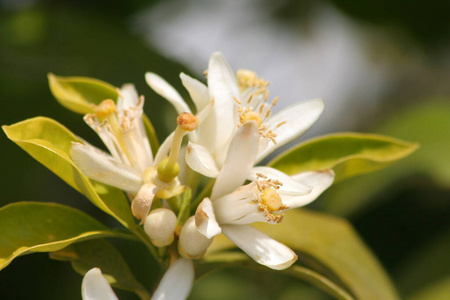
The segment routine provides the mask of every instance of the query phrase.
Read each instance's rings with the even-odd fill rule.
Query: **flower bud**
[[[157,208],[159,209],[152,210],[145,220],[144,229],[147,234],[150,238],[153,244],[158,247],[162,247],[170,245],[174,239],[174,233],[177,221],[177,218],[173,211],[165,208]]]
[[[212,242],[212,239],[209,239],[199,232],[197,228],[196,228],[194,216],[191,216],[186,222],[182,228],[180,234],[178,244],[178,250],[181,256],[192,259],[199,258],[204,255],[205,252]]]
[[[149,212],[151,207],[154,196],[158,189],[158,187],[152,184],[144,184],[139,191],[135,198],[133,199],[131,207],[133,215],[138,219],[141,220],[141,224],[143,223]]]

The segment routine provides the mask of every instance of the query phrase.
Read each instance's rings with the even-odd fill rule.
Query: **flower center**
[[[277,180],[269,179],[264,175],[258,172],[255,182],[259,193],[254,195],[256,196],[252,201],[252,203],[259,204],[258,210],[263,213],[267,221],[271,223],[280,223],[284,216],[284,210],[289,208],[282,201],[281,197],[276,190],[278,190],[283,184]]]
[[[238,84],[242,92],[250,88],[252,88],[256,94],[261,94],[265,92],[270,83],[269,82],[264,80],[264,79],[259,78],[255,72],[249,70],[241,69],[236,72],[236,76],[238,81]]]
[[[280,196],[273,188],[267,188],[262,194],[260,198],[261,198],[261,204],[266,206],[268,210],[275,211],[281,210],[284,206],[284,205]]]
[[[249,110],[246,111],[241,113],[240,116],[240,122],[242,125],[249,121],[253,121],[257,123],[258,128],[261,127],[263,121],[259,113],[253,111],[249,109]]]

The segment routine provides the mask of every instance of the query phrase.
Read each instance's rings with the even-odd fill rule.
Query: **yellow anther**
[[[180,128],[186,131],[191,131],[195,130],[198,126],[199,122],[196,116],[191,113],[183,112],[177,117],[177,123]]]
[[[255,112],[251,110],[247,110],[249,111],[244,112],[240,117],[241,124],[244,124],[249,121],[253,121],[256,122],[257,126],[259,127],[261,126],[263,121],[259,113]]]
[[[95,109],[95,114],[97,118],[102,119],[106,118],[108,116],[116,111],[116,106],[114,101],[110,99],[109,99],[102,101]]]
[[[279,195],[273,188],[268,188],[262,193],[261,198],[261,204],[265,205],[270,211],[278,211],[284,209],[285,207],[280,196]]]
[[[250,86],[252,86],[257,79],[257,76],[255,72],[249,70],[241,69],[236,72],[236,76],[238,80],[239,87],[243,90],[249,87]]]

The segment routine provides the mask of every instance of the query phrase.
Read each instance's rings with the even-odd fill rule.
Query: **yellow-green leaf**
[[[314,277],[303,278],[329,293],[333,292],[336,297],[344,298],[353,296],[357,299],[381,299],[385,300],[398,299],[398,295],[389,278],[377,260],[360,239],[350,224],[343,219],[302,209],[286,211],[282,223],[275,225],[263,223],[254,224],[254,226],[280,242],[299,252],[299,262],[312,269],[320,276],[325,276],[328,280],[323,279],[318,283]],[[206,257],[211,256],[213,257],[222,251],[235,247],[231,241],[222,234],[215,237],[213,242],[207,252]],[[306,274],[295,274],[295,270],[286,269],[285,273],[298,277]],[[338,287],[333,290],[333,286]]]
[[[309,140],[281,154],[271,161],[268,165],[291,175],[306,171],[317,170],[333,169],[336,175],[335,181],[337,181],[357,175],[377,170],[386,166],[410,154],[418,148],[418,144],[406,142],[401,140],[385,136],[372,134],[348,133],[339,133],[324,136]]]
[[[95,267],[100,268],[103,274],[112,286],[129,291],[134,292],[142,299],[150,299],[150,295],[146,289],[139,283],[132,273],[127,263],[118,250],[112,245],[104,239],[96,239],[74,244],[56,252],[51,253],[50,257],[54,259],[71,261],[73,269],[83,276],[86,272]]]
[[[118,97],[117,88],[103,81],[91,78],[83,77],[61,77],[50,73],[48,75],[49,85],[52,93],[59,103],[70,110],[80,114],[84,114],[92,112],[92,104],[98,104],[107,99],[111,99],[115,101]]]
[[[350,224],[343,219],[305,210],[292,210],[287,212],[282,222],[278,225],[262,224],[257,224],[257,227],[282,243],[318,261],[331,271],[352,293],[358,299],[398,299],[397,293],[383,269],[371,252],[360,239]],[[303,262],[308,264],[308,259]]]
[[[8,137],[38,161],[48,168],[67,183],[78,191],[85,195],[91,202],[102,210],[115,218],[125,226],[129,228],[136,227],[135,221],[131,213],[129,202],[121,191],[115,188],[101,184],[97,182],[92,182],[85,176],[81,172],[71,159],[70,154],[70,147],[72,141],[80,142],[76,136],[61,124],[51,119],[40,117],[36,117],[8,126],[2,127]]]
[[[34,252],[47,252],[59,250],[75,242],[102,237],[121,237],[123,233],[114,232],[110,230],[105,226],[84,213],[75,209],[62,205],[51,203],[23,202],[18,202],[0,208],[0,270],[7,266],[12,260],[21,255]]]

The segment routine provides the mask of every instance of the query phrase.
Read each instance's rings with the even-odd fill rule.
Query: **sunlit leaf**
[[[115,232],[110,230],[105,226],[84,213],[75,209],[62,205],[51,203],[23,202],[18,202],[0,208],[0,269],[6,267],[12,260],[21,255],[34,252],[47,252],[59,250],[73,243],[89,239],[103,237],[125,237],[124,233]]]
[[[410,140],[420,143],[420,149],[414,153],[390,167],[370,175],[353,178],[347,183],[335,186],[332,193],[327,194],[326,209],[334,214],[349,215],[357,213],[375,201],[379,203],[388,198],[386,194],[396,190],[391,188],[395,183],[406,177],[424,173],[444,188],[450,188],[450,117],[450,99],[433,100],[427,99],[418,105],[402,110],[394,112],[392,116],[383,116],[383,122],[377,132],[386,135],[394,136],[406,140]],[[383,197],[374,197],[374,195],[383,195]]]
[[[142,299],[150,299],[149,293],[137,280],[132,273],[127,263],[117,249],[107,241],[102,239],[97,239],[73,244],[59,251],[51,253],[50,257],[54,259],[71,261],[73,268],[80,274],[84,276],[86,272],[95,267],[100,268],[103,274],[112,286],[122,289],[134,292]]]
[[[396,293],[389,279],[381,266],[371,252],[360,239],[349,223],[345,220],[306,210],[293,210],[287,212],[282,222],[275,226],[268,224],[260,224],[256,226],[277,240],[298,251],[319,261],[337,276],[351,291],[359,299],[397,299]]]
[[[48,168],[67,183],[78,191],[85,195],[90,201],[102,210],[114,217],[124,225],[129,228],[135,227],[135,221],[131,213],[129,202],[121,191],[115,188],[103,185],[97,182],[93,183],[85,176],[80,171],[70,157],[70,147],[72,141],[80,141],[77,137],[66,128],[54,120],[42,117],[38,117],[20,122],[10,126],[4,126],[2,127],[8,137],[33,157]],[[97,194],[101,192],[101,197]]]
[[[107,99],[117,100],[118,96],[117,89],[113,86],[105,82],[96,79],[84,77],[61,77],[50,73],[48,75],[49,85],[52,93],[61,105],[77,113],[84,114],[92,112],[92,104],[98,104]]]
[[[356,299],[398,299],[397,294],[390,280],[374,256],[361,240],[348,222],[342,219],[315,212],[304,210],[292,210],[285,213],[283,221],[277,225],[255,223],[255,227],[263,231],[275,239],[296,250],[299,254],[299,261],[309,267],[328,278],[330,282],[339,287],[342,291],[349,290]],[[232,243],[222,235],[218,235],[206,254],[209,254],[234,247]]]
[[[306,171],[317,170],[333,169],[336,175],[335,181],[337,181],[360,174],[371,172],[384,167],[410,154],[418,148],[417,144],[407,142],[385,136],[370,134],[348,133],[338,133],[324,136],[304,142],[293,149],[281,154],[271,161],[268,165],[291,175]]]

